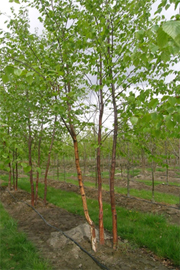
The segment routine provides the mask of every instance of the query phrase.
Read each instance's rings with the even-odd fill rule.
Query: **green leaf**
[[[24,172],[27,173],[31,171],[31,166],[26,166],[28,167],[23,167]]]
[[[149,104],[148,107],[151,108],[155,109],[159,103],[159,101],[156,97],[155,99],[152,99]]]
[[[140,30],[135,33],[137,39],[141,39],[142,38],[144,34],[144,30]]]
[[[175,0],[175,10],[177,8],[180,2],[180,0]]]
[[[153,44],[151,44],[150,43],[149,48],[151,51],[152,52],[154,53],[158,51],[159,47]]]
[[[180,46],[180,38],[179,40],[180,34],[180,21],[168,21],[164,23],[162,27],[163,31],[174,39],[176,43]]]
[[[133,125],[134,125],[138,122],[138,118],[134,116],[130,118],[130,120],[132,124]]]
[[[36,170],[40,175],[41,173],[41,168],[39,167],[37,167]]]
[[[166,62],[170,60],[170,55],[167,51],[163,51],[161,55],[161,60],[164,62]]]
[[[175,123],[173,121],[169,120],[166,121],[166,126],[167,126],[169,130],[173,130],[175,125]]]
[[[33,76],[28,76],[26,79],[26,81],[30,84],[32,84],[33,80]]]
[[[157,42],[158,46],[162,48],[163,47],[167,44],[168,40],[168,36],[167,33],[166,33],[161,29],[163,28],[159,28],[157,34]]]
[[[155,112],[151,114],[151,117],[153,121],[156,121],[158,118],[158,114],[159,113]]]
[[[168,101],[173,107],[175,105],[176,101],[176,97],[170,97],[169,96]]]
[[[14,67],[10,66],[7,66],[7,68],[6,66],[4,70],[6,75],[8,75],[13,74],[14,70]]]
[[[21,165],[24,169],[26,166],[27,168],[28,164],[22,162]]]
[[[5,85],[8,81],[9,83],[9,79],[8,74],[7,76],[6,74],[2,76],[2,80]]]
[[[14,3],[20,4],[19,0],[9,0],[10,3],[16,2]]]
[[[34,72],[30,71],[32,72],[27,72],[26,77],[33,76],[34,74]]]
[[[21,69],[14,69],[14,74],[18,76],[20,76],[21,75],[23,70]]]

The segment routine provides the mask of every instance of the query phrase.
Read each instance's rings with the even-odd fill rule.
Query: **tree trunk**
[[[116,249],[117,247],[118,242],[117,227],[117,216],[115,204],[115,200],[114,183],[115,168],[116,162],[116,154],[117,136],[118,126],[117,113],[117,109],[115,97],[115,88],[113,82],[112,85],[112,96],[114,112],[114,128],[113,139],[112,156],[111,163],[110,182],[110,189],[111,207],[112,215],[113,233],[113,249]]]
[[[57,179],[59,182],[59,160],[58,156],[56,160],[57,168]]]
[[[54,141],[56,126],[57,116],[55,116],[54,123],[53,132],[52,136],[51,143],[49,151],[47,164],[46,167],[44,182],[44,204],[46,204],[47,190],[47,179],[50,163],[51,153]]]
[[[144,177],[145,174],[145,157],[144,150],[145,149],[141,148],[141,155],[142,169],[142,173]]]
[[[151,164],[152,178],[152,202],[156,201],[154,199],[154,167],[153,160]]]
[[[39,169],[41,165],[41,144],[42,138],[43,124],[41,124],[41,129],[38,145],[38,158],[37,165]],[[36,186],[35,201],[35,205],[37,204],[38,196],[38,192],[39,176],[39,171],[37,171],[36,180]]]
[[[165,142],[165,149],[166,163],[166,182],[167,186],[169,183],[169,179],[168,166],[168,145],[166,140]]]
[[[13,188],[15,191],[15,170],[14,166],[15,154],[13,149],[13,164],[12,168],[13,180]]]
[[[84,152],[83,156],[84,170],[83,171],[84,175],[86,175],[87,161],[87,156],[86,149],[86,145],[84,142],[84,148],[83,146]]]
[[[117,141],[118,123],[118,119],[116,99],[115,92],[115,86],[113,82],[113,72],[112,68],[113,64],[112,65],[113,55],[113,39],[114,41],[113,34],[113,28],[111,24],[112,29],[110,30],[110,20],[108,18],[107,23],[107,27],[110,32],[110,34],[107,39],[107,45],[108,43],[107,52],[108,56],[107,63],[109,75],[109,77],[111,81],[111,91],[112,101],[114,113],[114,123],[113,121],[114,127],[113,138],[112,155],[111,162],[110,181],[110,190],[111,206],[112,216],[113,236],[113,249],[116,249],[118,244],[117,224],[117,214],[115,204],[114,180],[115,173],[116,159],[116,151]],[[110,39],[111,36],[111,41]]]
[[[8,187],[10,191],[11,188],[11,177],[12,171],[11,167],[10,154],[10,150],[9,153],[9,165],[8,163],[9,167],[9,174]],[[9,126],[8,129],[8,136],[10,132]]]
[[[129,173],[130,167],[129,169],[129,164],[127,164],[127,196],[129,199],[130,195],[130,184],[129,186],[130,180]]]
[[[34,188],[33,177],[32,162],[32,153],[31,155],[32,147],[32,140],[30,132],[29,135],[28,147],[29,157],[29,165],[31,168],[30,172],[29,173],[30,177],[31,193],[31,205],[34,206]],[[30,127],[29,125],[29,132],[31,128]]]
[[[11,162],[9,162],[9,174],[8,187],[10,191],[11,188]]]
[[[16,153],[15,151],[16,157],[16,161],[15,165],[16,171],[15,186],[15,190],[17,190],[18,184],[18,160],[17,162],[18,155],[18,151],[16,147]]]
[[[73,141],[75,158],[75,162],[77,173],[79,184],[80,191],[83,204],[83,206],[85,217],[87,221],[90,226],[91,230],[91,240],[92,248],[95,252],[96,250],[96,241],[95,228],[94,224],[91,219],[89,215],[89,213],[87,205],[86,196],[85,194],[83,182],[81,168],[80,169],[80,164],[78,148],[78,144],[76,135],[72,121],[71,110],[71,106],[67,99],[68,117],[69,127],[68,125],[62,117],[62,119]],[[71,92],[71,86],[69,81],[67,85],[65,83],[65,88],[68,94],[69,93]]]
[[[179,140],[179,173],[180,171],[180,138]],[[180,207],[180,191],[179,193],[179,209]]]
[[[130,197],[130,161],[129,148],[129,144],[127,141],[127,197]]]
[[[94,224],[91,219],[89,215],[86,199],[82,177],[82,173],[80,167],[79,154],[78,149],[78,145],[76,136],[74,132],[71,127],[72,136],[74,145],[75,161],[78,178],[80,191],[83,204],[84,213],[87,221],[91,228],[91,236],[92,248],[95,252],[96,250],[96,243],[95,228]]]
[[[102,186],[101,167],[101,152],[102,134],[102,123],[104,108],[103,98],[102,85],[102,65],[101,54],[100,56],[100,71],[99,69],[100,77],[100,84],[101,88],[99,91],[98,99],[99,103],[99,115],[98,134],[98,139],[97,158],[97,167],[98,185],[98,194],[99,212],[99,236],[100,244],[104,244],[104,233],[103,216],[103,212],[102,193]]]
[[[65,157],[63,153],[63,163],[64,177],[64,182],[66,182],[66,168]]]
[[[30,178],[31,194],[31,205],[34,206],[34,188],[33,177],[32,160],[32,138],[31,123],[30,116],[30,112],[28,109],[28,134],[29,132],[28,137],[28,159],[29,165],[31,168],[30,172],[29,173]],[[26,91],[26,95],[28,103],[29,103],[28,91]]]

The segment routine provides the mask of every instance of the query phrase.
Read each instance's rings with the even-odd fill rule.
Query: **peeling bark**
[[[104,244],[104,233],[103,216],[103,212],[102,193],[102,186],[101,167],[101,152],[102,134],[102,123],[104,108],[103,98],[102,85],[102,65],[101,54],[100,56],[100,71],[99,69],[100,77],[100,84],[101,88],[99,91],[98,99],[99,101],[99,115],[98,134],[98,139],[97,158],[97,167],[98,185],[98,194],[99,212],[99,238],[100,244]]]
[[[95,226],[89,215],[86,198],[84,187],[80,165],[79,154],[78,149],[78,145],[77,138],[73,123],[72,124],[71,107],[70,103],[67,99],[68,117],[68,123],[62,118],[63,121],[73,141],[75,158],[75,162],[77,173],[80,191],[81,196],[83,205],[84,214],[87,221],[90,226],[91,232],[91,240],[92,248],[96,253],[96,241]],[[65,83],[65,88],[67,93],[70,93],[71,91],[71,86],[69,81],[67,85]],[[67,69],[68,71],[68,67],[67,65]]]

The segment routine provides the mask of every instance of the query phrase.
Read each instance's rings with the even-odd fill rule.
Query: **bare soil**
[[[15,201],[13,197],[8,193],[6,188],[1,187],[1,200],[5,208],[13,218],[17,220],[19,230],[25,232],[30,240],[36,245],[42,257],[49,260],[54,269],[63,270],[75,269],[92,270],[101,269],[90,257],[76,246],[73,242],[69,241],[64,245],[61,239],[58,247],[51,244],[53,234],[56,230],[48,226],[32,208],[21,202]],[[119,239],[119,246],[117,250],[113,252],[111,239],[106,240],[106,244],[103,246],[98,245],[98,250],[95,254],[91,249],[91,246],[89,238],[85,236],[80,242],[79,244],[100,262],[104,264],[109,269],[114,270],[118,269],[127,270],[145,270],[156,269],[160,270],[171,269],[180,269],[173,266],[171,262],[167,260],[158,257],[144,248],[140,249],[131,246],[128,241]],[[40,199],[35,209],[45,218],[47,222],[63,231],[67,231],[85,223],[85,218],[72,214],[63,209],[57,207],[51,204],[44,205]],[[150,204],[138,200],[117,195],[116,199],[118,204],[126,207],[141,210],[146,212],[148,211],[168,214],[171,222],[176,222],[175,215],[179,215],[180,210],[171,209],[166,205],[161,206],[154,204]],[[78,187],[64,183],[60,183],[56,181],[49,181],[49,184],[57,188],[73,191],[79,193]],[[30,194],[21,190],[15,191],[11,191],[11,194],[17,198],[17,199],[30,204]],[[91,188],[86,188],[86,193],[88,197],[97,198],[96,190]],[[104,199],[108,201],[106,191],[103,192]]]

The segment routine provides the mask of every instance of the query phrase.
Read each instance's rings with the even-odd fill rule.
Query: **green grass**
[[[103,178],[109,178],[109,171],[103,171],[101,174]],[[93,170],[93,172],[91,172],[88,174],[87,175],[87,176],[94,177],[96,176],[96,174]],[[76,175],[77,175],[77,174],[76,173]]]
[[[154,198],[156,202],[161,202],[171,204],[178,204],[179,202],[179,197],[171,194],[167,194],[159,192],[155,192],[155,194]],[[130,189],[130,195],[136,197],[148,200],[151,200],[152,196],[152,192],[147,190],[142,190]],[[115,191],[118,193],[125,195],[127,194],[127,189],[122,187],[115,187]],[[77,186],[78,186],[78,180],[66,179],[66,182],[73,184]],[[84,181],[85,188],[86,187],[95,187],[95,183]],[[102,185],[102,186],[104,190],[109,190],[109,185],[105,184]]]
[[[140,180],[136,179],[137,182],[141,182],[149,186],[152,186],[152,181],[150,180]],[[166,182],[158,181],[155,180],[154,186],[155,185],[156,186],[162,184],[162,183],[166,184]],[[168,182],[168,184],[174,186],[172,185],[179,186],[180,186],[180,184],[179,184],[175,182]]]
[[[32,243],[28,241],[24,233],[17,232],[17,226],[16,222],[12,219],[4,209],[1,203],[0,204],[0,260],[0,269],[5,270],[13,269],[16,270],[47,270],[52,269],[48,263],[41,259],[39,257],[36,249]]]
[[[179,249],[180,251],[180,227],[175,225],[168,224],[165,218],[161,216],[130,210],[121,207],[117,207],[118,225],[118,234],[124,239],[128,239],[132,243],[137,245],[141,247],[144,246],[151,250],[158,255],[172,260],[176,265],[180,265]],[[52,203],[73,213],[80,215],[84,215],[82,207],[82,203],[81,198],[78,194],[55,189],[49,186],[47,194],[47,200]],[[91,199],[87,199],[90,215],[93,221],[98,225],[98,201]],[[103,204],[104,210],[104,225],[106,229],[110,231],[112,230],[112,226],[111,209],[109,204],[105,203]],[[19,183],[20,188],[24,189],[29,192],[30,188],[28,181],[22,180]],[[39,193],[40,197],[43,197],[43,185],[39,183]]]
[[[129,174],[132,176],[136,176],[140,174],[141,173],[141,169],[134,168],[134,169],[129,170]],[[126,172],[127,174],[127,169]]]
[[[164,167],[158,167],[157,166],[156,171],[163,172],[167,171],[166,170],[166,168]]]
[[[154,199],[155,201],[160,203],[175,204],[179,204],[179,197],[175,195],[162,193],[163,192],[157,192],[155,191],[154,195]],[[151,200],[152,198],[152,193],[150,190],[146,190],[142,189],[143,190],[131,189],[130,187],[130,196],[137,197],[142,199]],[[127,188],[121,187],[115,187],[115,192],[125,195],[127,195]],[[66,182],[69,183],[73,184],[77,186],[78,186],[78,180],[66,179]],[[95,187],[95,183],[84,181],[85,188],[86,187]],[[104,190],[110,191],[109,190],[109,185],[105,184],[102,185],[102,186]],[[7,182],[8,181],[8,177],[7,175],[5,176],[5,175],[0,177]],[[151,181],[146,180],[144,181],[142,179],[143,183],[147,182],[150,186]],[[137,180],[140,181],[142,180]],[[26,179],[25,177],[24,179]]]

